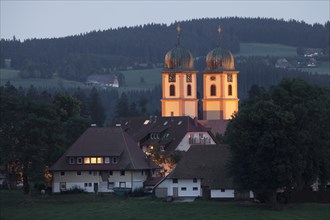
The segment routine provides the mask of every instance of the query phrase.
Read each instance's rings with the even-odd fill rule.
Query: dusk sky
[[[170,24],[176,21],[191,19],[195,18],[236,16],[241,17],[255,17],[282,18],[285,20],[293,19],[311,24],[315,23],[319,23],[323,24],[330,19],[329,13],[330,9],[329,0],[324,0],[286,1],[282,0],[270,1],[263,0],[253,1],[246,0],[222,1],[190,1],[186,0],[176,1],[140,1],[136,0],[128,1],[65,1],[61,0],[55,1],[1,0],[1,27],[0,38],[10,39],[15,35],[17,39],[61,37],[88,32],[94,30],[103,30],[125,26],[130,26],[141,25],[149,23],[161,23]]]

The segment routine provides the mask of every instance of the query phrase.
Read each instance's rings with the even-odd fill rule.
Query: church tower
[[[217,119],[227,120],[231,118],[233,113],[238,112],[238,100],[239,102],[237,91],[237,75],[239,72],[235,70],[234,62],[234,58],[232,54],[229,50],[223,49],[220,46],[221,29],[219,25],[218,32],[218,47],[209,52],[206,57],[206,69],[203,75],[203,90],[204,96],[202,101],[203,103],[203,119],[206,120],[219,120]]]
[[[189,116],[193,118],[198,116],[197,82],[197,78],[196,76],[197,72],[194,68],[194,60],[191,52],[180,45],[180,25],[178,25],[177,32],[177,42],[175,47],[168,52],[165,57],[165,67],[161,74],[162,74],[162,97],[161,101],[162,109],[162,117],[177,116]]]

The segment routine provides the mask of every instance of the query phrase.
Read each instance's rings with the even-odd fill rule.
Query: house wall
[[[211,137],[208,132],[187,132],[185,136],[181,141],[177,147],[176,150],[181,151],[188,151],[190,147],[192,144],[189,143],[191,137],[193,136],[197,142],[193,144],[209,144],[213,145],[216,144],[214,140]],[[201,134],[203,134],[204,139],[200,139],[199,136]],[[203,141],[206,140],[208,139],[211,141],[206,143]]]
[[[143,187],[143,182],[146,180],[147,176],[144,171],[142,176],[142,170],[137,171],[125,171],[125,175],[121,175],[121,171],[113,171],[111,176],[108,173],[108,177],[107,181],[103,180],[98,171],[91,171],[91,173],[88,171],[82,171],[81,175],[77,175],[77,171],[67,171],[64,176],[59,175],[62,172],[53,172],[53,193],[60,193],[60,183],[66,183],[66,190],[74,187],[78,187],[83,189],[88,192],[94,192],[94,183],[98,183],[98,192],[113,192],[113,190],[108,188],[108,182],[112,182],[114,187],[118,187],[133,188],[133,190],[137,188]]]
[[[163,195],[177,197],[174,194],[175,189],[172,188],[177,188],[178,190],[178,197],[197,197],[202,196],[201,185],[201,180],[199,179],[198,178],[196,183],[193,182],[193,179],[178,179],[178,183],[173,183],[173,179],[165,179],[162,183],[157,186],[155,195],[159,197],[165,196]],[[164,189],[167,189],[167,194],[164,193]],[[198,190],[193,190],[194,187],[198,188],[196,189]],[[186,190],[182,189],[186,187]]]
[[[211,198],[235,198],[235,190],[233,189],[225,189],[225,191],[223,192],[221,192],[221,189],[211,189]]]

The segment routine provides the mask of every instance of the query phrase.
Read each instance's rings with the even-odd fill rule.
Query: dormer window
[[[104,163],[107,164],[111,163],[110,162],[110,157],[105,157],[104,159]]]
[[[119,163],[118,162],[118,158],[117,157],[113,157],[112,159],[112,163],[115,164]]]
[[[79,157],[77,159],[77,164],[82,164],[82,159],[83,158]]]
[[[75,162],[74,157],[70,157],[69,160],[69,164],[75,164]]]

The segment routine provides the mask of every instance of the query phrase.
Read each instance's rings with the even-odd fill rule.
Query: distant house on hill
[[[86,83],[87,85],[105,87],[119,87],[119,82],[117,76],[114,74],[93,74],[95,75],[91,75],[87,78]]]
[[[307,62],[307,67],[316,67],[317,65],[317,60],[314,58],[310,58]]]
[[[304,51],[304,57],[314,57],[323,55],[323,53],[322,49],[318,48],[306,48]]]
[[[128,134],[124,132],[121,128],[105,128],[91,127],[84,132],[78,139],[50,169],[53,174],[53,192],[57,193],[78,187],[88,192],[114,192],[122,190],[129,191],[143,187],[143,183],[149,178],[155,177],[159,167],[151,161],[151,158],[146,156]]]
[[[229,146],[225,145],[194,145],[188,150],[171,173],[160,181],[155,187],[154,189],[156,197],[164,198],[169,196],[176,198],[198,197],[227,199],[233,199],[237,198],[242,199],[249,199],[253,195],[248,191],[244,192],[240,192],[235,189],[232,178],[228,177],[227,170],[227,163],[230,156]]]
[[[290,67],[291,66],[287,59],[283,58],[279,59],[278,59],[275,64],[275,68],[280,68],[285,69]]]

